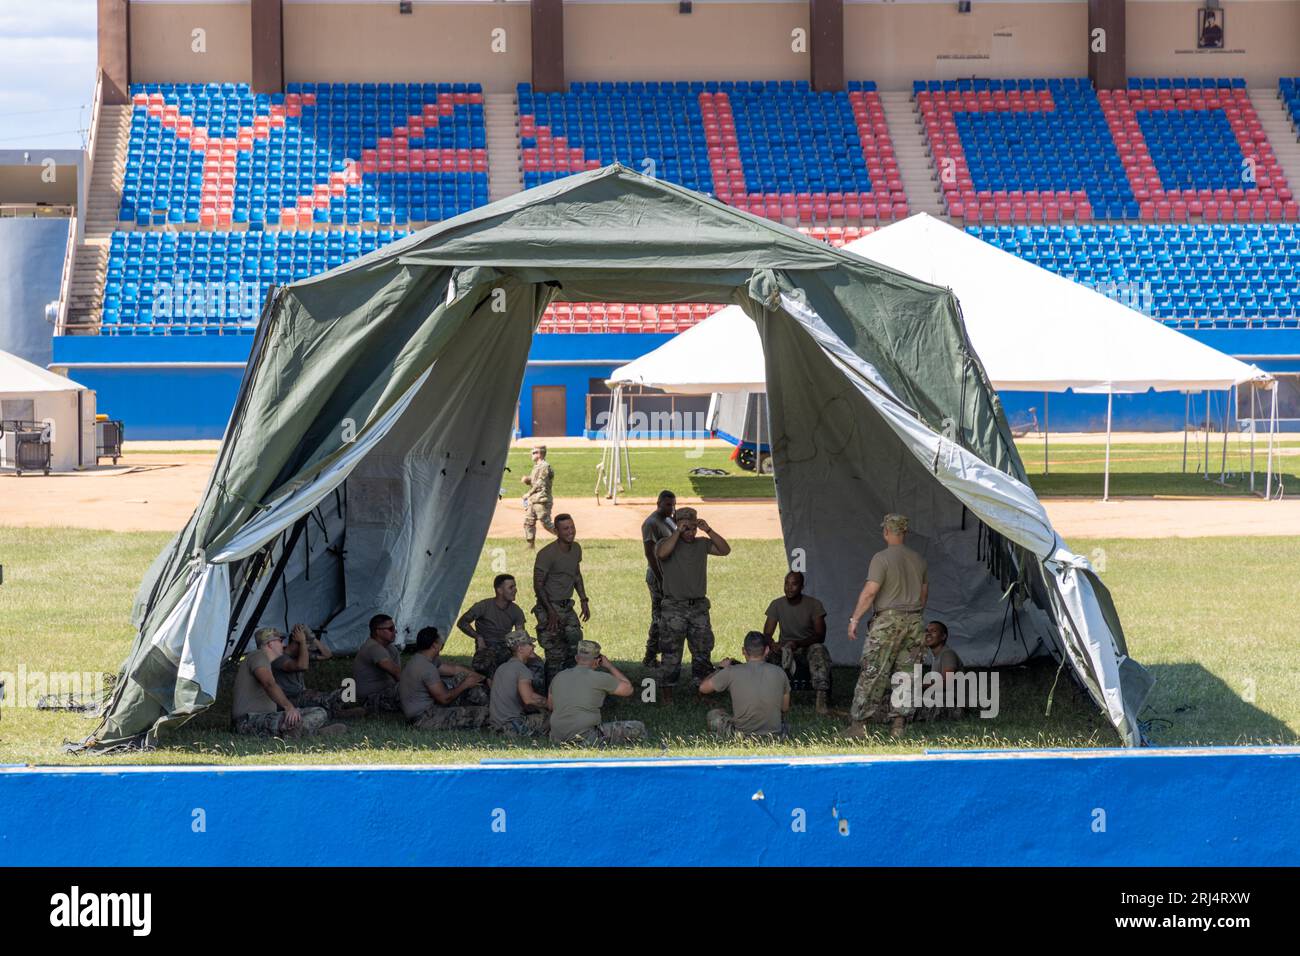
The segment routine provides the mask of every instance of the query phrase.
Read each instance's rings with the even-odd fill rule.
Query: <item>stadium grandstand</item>
[[[996,246],[1118,299],[1198,339],[1284,377],[1282,419],[1300,417],[1294,384],[1300,368],[1299,204],[1300,58],[1296,2],[1235,4],[1227,50],[1197,51],[1194,3],[1040,2],[989,5],[828,3],[337,3],[276,0],[206,3],[101,2],[100,65],[82,201],[69,236],[51,365],[99,391],[101,408],[128,421],[137,438],[218,437],[229,414],[262,307],[274,286],[323,273],[420,229],[536,185],[616,162],[840,245],[918,211],[940,216]],[[520,435],[587,434],[607,374],[717,311],[706,304],[555,303],[541,320],[520,399]],[[1116,402],[1117,428],[1182,428],[1182,396],[1150,394]],[[1073,394],[1053,401],[1053,425],[1064,430],[1096,428],[1105,402]],[[1083,53],[1069,36],[1100,30],[1120,39],[1107,51]],[[1003,394],[1012,417],[1035,396]],[[1231,53],[1248,45],[1250,74]],[[160,408],[159,388],[184,397]]]

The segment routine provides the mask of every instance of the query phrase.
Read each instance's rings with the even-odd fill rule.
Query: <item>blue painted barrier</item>
[[[8,865],[76,866],[175,865],[471,865],[1119,865],[1228,866],[1293,865],[1300,861],[1300,818],[1294,807],[1300,788],[1300,748],[1225,748],[1209,750],[998,752],[861,757],[641,760],[488,761],[471,767],[133,767],[0,769],[0,861]],[[299,821],[286,832],[286,812]]]

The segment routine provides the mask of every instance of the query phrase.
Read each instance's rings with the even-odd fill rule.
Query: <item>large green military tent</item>
[[[238,398],[207,488],[190,522],[154,563],[140,591],[133,618],[139,633],[91,747],[148,742],[213,703],[222,661],[242,646],[259,620],[307,620],[338,650],[355,649],[369,617],[382,608],[404,625],[451,627],[479,558],[497,497],[531,336],[544,308],[554,300],[737,303],[757,322],[765,353],[779,507],[786,546],[835,622],[845,621],[879,540],[880,518],[892,510],[912,517],[910,544],[927,556],[931,571],[930,613],[953,623],[970,664],[1005,664],[1045,653],[1063,658],[1128,746],[1142,742],[1136,718],[1151,679],[1130,657],[1109,594],[1084,559],[1067,550],[1029,486],[996,395],[970,345],[953,294],[681,188],[613,166],[558,181],[448,220],[333,271],[278,289],[264,311]],[[833,656],[850,663],[857,653],[837,623],[830,629]]]

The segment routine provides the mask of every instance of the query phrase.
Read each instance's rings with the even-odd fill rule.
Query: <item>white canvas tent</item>
[[[74,381],[46,370],[10,353],[0,351],[0,421],[24,421],[48,423],[51,443],[51,466],[54,471],[64,471],[95,464],[95,393]],[[6,451],[0,451],[0,466],[13,467]],[[9,449],[9,441],[0,441],[0,449]]]
[[[1076,392],[1108,395],[1104,497],[1108,497],[1112,395],[1161,391],[1227,391],[1246,382],[1272,383],[1272,377],[1262,370],[1216,350],[1090,288],[1053,273],[922,212],[844,246],[859,255],[928,282],[952,289],[959,301],[967,331],[995,389],[1002,391]],[[1270,422],[1267,482],[1271,486],[1273,436],[1276,430],[1275,410]]]

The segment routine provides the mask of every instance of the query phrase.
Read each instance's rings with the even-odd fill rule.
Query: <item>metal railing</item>
[[[65,335],[71,290],[72,278],[76,263],[76,252],[78,244],[78,226],[79,216],[74,214],[69,221],[58,303],[58,309],[55,325],[55,335]]]
[[[97,73],[86,151],[86,157],[82,192],[82,211],[84,212],[90,201],[93,174],[103,100],[103,83],[104,73],[101,68]]]

